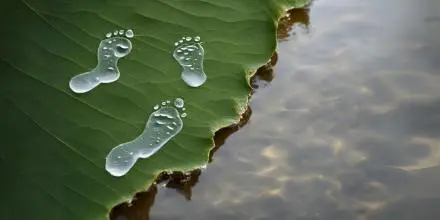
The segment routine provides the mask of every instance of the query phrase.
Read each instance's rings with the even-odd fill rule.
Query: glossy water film
[[[102,83],[109,83],[114,82],[119,79],[120,73],[117,65],[119,59],[128,55],[131,51],[132,47],[132,42],[127,38],[133,37],[134,33],[130,29],[126,31],[124,30],[115,31],[112,33],[110,32],[106,34],[106,39],[102,40],[98,48],[97,55],[98,61],[97,65],[93,70],[75,76],[69,81],[69,86],[72,91],[76,93],[84,93],[89,91],[93,89]]]
[[[176,47],[173,53],[174,59],[182,66],[182,70],[181,77],[185,83],[189,86],[194,87],[198,87],[204,84],[207,80],[207,76],[204,71],[203,67],[204,55],[204,51],[200,37],[196,36],[197,37],[184,37],[178,41],[174,44]]]
[[[170,101],[165,101],[160,104],[154,106],[154,111],[148,118],[144,131],[135,139],[129,142],[121,144],[113,148],[106,157],[106,169],[112,176],[122,176],[129,172],[139,158],[147,158],[151,156],[163,147],[164,145],[181,131],[183,127],[182,117],[187,116],[183,107],[184,103],[182,98],[176,98],[173,103]]]

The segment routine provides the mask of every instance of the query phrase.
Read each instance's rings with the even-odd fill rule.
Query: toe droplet
[[[119,34],[122,35],[123,35],[125,31],[123,30],[119,30]]]
[[[165,105],[166,105],[166,102],[163,102],[160,104]]]
[[[128,29],[125,33],[125,36],[129,38],[130,38],[134,37],[134,33],[132,29]]]
[[[109,31],[105,36],[108,38],[110,38],[112,35],[111,31],[110,33]]]
[[[183,40],[179,40],[179,43],[183,43]]]
[[[154,111],[155,110],[159,109],[159,105],[155,105],[154,107]]]
[[[178,108],[182,108],[184,105],[184,100],[181,98],[176,98],[174,102],[174,106]]]
[[[117,30],[113,32],[114,35],[118,35],[119,31]]]
[[[182,113],[181,116],[183,118],[185,118],[187,115],[187,113]]]
[[[176,42],[174,44],[175,46],[179,46],[177,45],[180,43]]]
[[[185,40],[187,41],[189,41],[193,38],[189,37],[186,37]]]
[[[200,41],[200,36],[197,36],[195,37],[194,38],[195,41]]]

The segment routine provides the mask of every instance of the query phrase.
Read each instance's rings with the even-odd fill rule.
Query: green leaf
[[[2,32],[0,66],[1,71],[0,88],[1,117],[0,122],[1,141],[0,168],[3,176],[0,190],[2,219],[82,219],[106,219],[112,206],[125,200],[129,200],[134,193],[146,189],[158,173],[168,170],[191,170],[206,163],[209,151],[213,146],[213,136],[215,131],[238,121],[247,104],[249,92],[249,78],[252,72],[268,60],[276,47],[275,33],[277,20],[282,8],[287,6],[304,6],[304,0],[129,0],[125,1],[83,0],[71,1],[41,0],[3,1],[0,11]],[[184,120],[183,130],[151,158],[139,160],[127,175],[118,178],[110,175],[105,170],[105,157],[114,146],[135,139],[143,130],[155,104],[177,97],[184,98],[188,116]],[[131,53],[119,61],[120,79],[114,83],[102,84],[89,93],[80,95],[72,93],[67,84],[72,76],[92,70],[97,64],[96,49],[106,33],[110,31],[130,28],[135,31]],[[183,36],[201,36],[205,50],[204,68],[209,80],[200,88],[190,88],[180,78],[181,67],[172,57],[173,43]]]

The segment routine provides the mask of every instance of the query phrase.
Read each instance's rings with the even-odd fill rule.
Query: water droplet
[[[107,47],[103,47],[104,50],[107,50],[109,48]]]
[[[122,156],[117,156],[118,159],[122,158],[120,157]]]
[[[165,102],[169,104],[169,103],[172,101],[168,100]]]
[[[185,118],[187,115],[187,113],[182,113],[181,116],[183,118]]]
[[[160,141],[161,140],[156,140],[156,143],[159,143]]]
[[[176,98],[174,102],[174,106],[178,108],[182,108],[184,105],[184,100],[181,98]]]
[[[185,109],[187,108],[182,108],[183,111],[187,110]]]
[[[188,48],[188,52],[189,51],[191,52],[195,50],[192,48]]]
[[[160,104],[165,105],[166,105],[166,102],[165,101]]]
[[[177,52],[181,53],[183,51],[179,49],[175,52]]]
[[[191,70],[194,70],[194,67],[190,67]]]
[[[187,41],[189,41],[193,38],[189,37],[186,37],[185,40]]]
[[[106,68],[111,71],[114,71],[114,69],[115,68],[111,67]]]
[[[125,34],[126,36],[126,37],[130,38],[134,37],[134,33],[132,29],[128,29]]]
[[[179,43],[183,43],[183,40],[179,40]]]
[[[179,59],[183,60],[185,57],[179,57]]]
[[[197,36],[195,37],[194,38],[195,41],[200,41],[200,36]]]
[[[166,132],[167,135],[171,134],[169,133],[171,132]]]
[[[119,30],[119,34],[122,35],[123,35],[125,31],[123,30]]]
[[[105,36],[108,38],[110,38],[112,35],[111,31],[110,33],[109,31]]]
[[[104,55],[105,58],[108,58],[112,55],[107,54]]]
[[[176,42],[174,44],[175,46],[179,46],[177,45],[180,43]]]
[[[159,109],[159,105],[155,105],[154,107],[154,111],[155,110]]]
[[[189,57],[185,58],[185,60],[192,60],[190,59],[192,58]]]
[[[114,35],[118,35],[118,30],[117,30],[113,32]]]
[[[189,55],[189,53],[187,52],[185,52],[184,55]]]
[[[131,152],[128,154],[133,155],[134,155],[134,152]]]

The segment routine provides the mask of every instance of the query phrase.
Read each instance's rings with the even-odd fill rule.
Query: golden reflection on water
[[[216,142],[219,146],[206,170],[199,170],[189,174],[164,175],[163,181],[138,197],[133,206],[121,205],[112,214],[112,219],[154,220],[175,219],[230,219],[347,220],[358,219],[389,220],[440,219],[440,111],[440,15],[440,1],[432,0],[413,1],[409,0],[368,1],[358,0],[316,0],[309,10],[294,10],[279,26],[280,45],[271,63],[261,69],[251,85],[256,89],[251,101],[252,116],[247,124],[226,129],[217,138]]]

